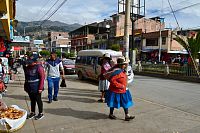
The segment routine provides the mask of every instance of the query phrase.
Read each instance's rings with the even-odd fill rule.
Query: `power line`
[[[62,7],[65,3],[66,2],[68,1],[66,0],[64,0],[57,8],[57,9],[52,12],[48,18],[43,21],[40,25],[41,26],[49,19]]]
[[[39,20],[40,21],[50,12],[53,7],[57,4],[59,0],[57,0],[49,9]]]
[[[188,2],[188,0],[184,0],[178,3],[172,5],[175,6],[185,2]],[[161,11],[161,10],[157,10],[152,12],[150,13],[153,14]],[[162,10],[165,10],[169,8],[170,7],[167,7],[163,9]]]
[[[181,8],[174,11],[175,12],[173,13],[178,12],[185,9],[190,8],[195,6],[200,5],[200,1],[199,3],[194,4]],[[166,16],[171,14],[172,13],[174,12],[169,12],[164,14],[158,15],[160,16]]]
[[[174,17],[178,27],[180,30],[180,27],[177,19],[173,9],[171,5],[170,0],[168,0],[168,2],[169,4]]]
[[[37,16],[38,17],[41,13],[41,11],[42,13],[44,9],[47,4],[51,1],[53,0],[47,0],[42,6],[38,12],[38,13],[36,17],[34,18],[35,20]]]

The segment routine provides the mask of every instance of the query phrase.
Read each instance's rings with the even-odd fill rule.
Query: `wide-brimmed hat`
[[[123,64],[127,64],[131,61],[129,59],[124,57],[121,57],[117,59],[117,64],[120,64],[118,65]]]
[[[111,55],[109,53],[105,53],[103,56],[103,58],[107,58],[111,59]]]

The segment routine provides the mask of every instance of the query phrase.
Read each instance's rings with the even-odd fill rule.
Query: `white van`
[[[103,56],[105,53],[109,53],[111,56],[114,65],[115,64],[117,63],[117,58],[122,57],[122,52],[118,51],[108,50],[92,49],[90,50],[83,50],[79,51],[77,56],[75,66],[76,72],[78,76],[79,79],[90,78],[88,79],[98,80],[98,77],[101,71],[100,60]],[[133,80],[134,75],[131,67],[132,66],[128,66],[128,83],[132,82]]]

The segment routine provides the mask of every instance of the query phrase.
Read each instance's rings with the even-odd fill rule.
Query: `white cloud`
[[[80,22],[78,23],[84,24],[85,22],[90,23],[94,21],[96,21],[104,19],[105,15],[105,14],[109,15],[106,17],[108,17],[117,11],[117,1],[113,0],[109,1],[105,0],[72,0],[68,0],[62,8],[58,10],[58,12],[50,19],[53,20],[57,20],[69,23]],[[33,19],[37,20],[43,16],[53,4],[56,1],[50,2],[49,1],[48,5],[43,8],[42,12],[37,12],[40,11],[41,7],[45,2],[42,3],[41,1],[37,0],[29,0],[31,1],[24,0],[20,0],[18,5],[17,3],[17,19],[25,21],[29,21]],[[26,9],[26,12],[24,12],[24,9]],[[56,7],[59,5],[57,4],[58,5],[54,7]],[[29,19],[26,18],[31,18]]]
[[[181,10],[177,12],[175,12],[175,16],[176,16],[180,25],[180,27],[185,28],[194,27],[200,25],[200,12],[199,7],[200,9],[200,4],[198,5]],[[169,5],[168,0],[153,0],[147,0],[147,8],[145,8],[149,11],[147,13],[149,17],[158,16],[162,14],[168,13],[172,12]],[[170,2],[174,11],[178,10],[183,8],[200,2],[196,0],[189,0],[191,1],[185,0],[179,0],[173,1],[175,0],[170,0]],[[161,16],[165,18],[166,26],[171,25],[171,27],[177,27],[177,25],[172,13],[164,16]],[[154,12],[154,10],[159,10],[159,12]],[[161,12],[163,8],[163,13],[161,13]],[[162,1],[163,1],[163,5],[162,2]]]
[[[68,23],[79,23],[81,24],[90,23],[103,20],[104,19],[117,12],[118,5],[117,4],[118,0],[68,0],[62,8],[58,10],[58,12],[49,20],[56,20]],[[56,0],[19,0],[21,1],[17,1],[17,19],[21,21],[28,21],[39,20],[47,11],[53,4]],[[200,18],[200,5],[192,7],[185,9],[175,13],[179,22],[180,26],[184,28],[193,27],[200,25],[200,21],[199,16]],[[153,17],[158,16],[161,14],[161,10],[159,13],[159,10],[163,9],[163,13],[168,13],[172,11],[169,7],[168,1],[166,0],[146,0],[146,11],[147,17]],[[198,0],[189,0],[191,1],[185,0],[170,0],[171,3],[174,10],[175,10],[197,3],[199,3]],[[176,24],[172,14],[168,15],[162,17],[165,17],[166,26],[171,25],[172,27],[176,27]],[[60,2],[61,4],[62,0],[60,0],[59,4]]]

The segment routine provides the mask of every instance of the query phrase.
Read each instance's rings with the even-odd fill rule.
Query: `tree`
[[[42,50],[41,52],[40,50],[40,55],[45,56],[45,57],[50,56],[50,51],[46,50]]]
[[[196,36],[197,37],[191,37],[183,38],[183,36],[174,35],[176,36],[175,40],[184,47],[187,51],[192,60],[192,63],[199,78],[200,76],[198,65],[198,62],[197,64],[196,59],[198,59],[198,52],[200,52],[200,32],[198,32]]]
[[[57,50],[56,53],[58,57],[61,57],[61,51],[59,50]]]
[[[118,44],[113,44],[111,47],[112,50],[119,51],[120,49],[120,45]]]

